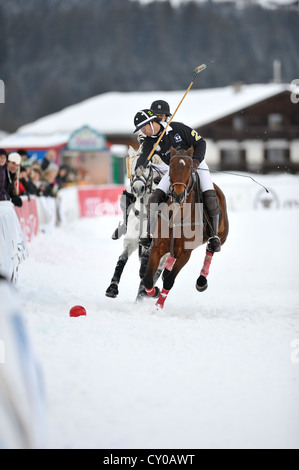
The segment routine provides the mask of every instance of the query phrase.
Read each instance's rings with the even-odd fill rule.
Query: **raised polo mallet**
[[[168,127],[175,115],[193,84],[198,74],[206,68],[206,64],[202,64],[193,70],[194,74],[195,74],[192,81],[191,82],[184,95],[178,105],[173,114],[167,123],[167,124],[156,142],[147,158],[148,162],[152,157],[155,151],[166,131]],[[141,166],[138,169],[140,174],[142,174],[143,173],[145,168]]]

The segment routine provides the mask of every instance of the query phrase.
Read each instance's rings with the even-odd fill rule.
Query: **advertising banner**
[[[17,214],[21,228],[27,242],[30,242],[33,236],[36,236],[38,232],[39,222],[36,202],[35,198],[31,198],[29,201],[27,197],[22,197],[23,204],[20,208],[15,206],[15,210]]]
[[[118,185],[114,186],[106,186],[95,188],[78,188],[78,194],[80,214],[81,217],[93,217],[103,215],[117,215],[121,213],[119,201],[121,195],[123,190],[127,188],[123,185]]]

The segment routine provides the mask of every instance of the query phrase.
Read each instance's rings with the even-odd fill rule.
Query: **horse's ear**
[[[187,151],[187,155],[192,158],[193,157],[194,149],[192,145]]]
[[[172,158],[177,152],[173,146],[171,146],[170,149],[170,157]]]

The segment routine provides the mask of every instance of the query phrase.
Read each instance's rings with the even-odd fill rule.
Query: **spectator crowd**
[[[22,200],[20,196],[27,196],[29,199],[31,195],[51,197],[56,197],[59,189],[70,184],[74,179],[71,169],[66,165],[57,166],[56,161],[56,154],[55,150],[49,149],[42,161],[31,159],[26,151],[21,149],[15,152],[7,153],[6,149],[0,148],[0,201],[9,200],[16,206],[22,206]]]

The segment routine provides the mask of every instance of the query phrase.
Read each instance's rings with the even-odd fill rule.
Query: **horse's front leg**
[[[145,289],[148,295],[152,297],[156,295],[157,293],[157,288],[154,287],[154,277],[157,270],[158,269],[161,257],[165,254],[165,252],[161,252],[161,248],[154,246],[153,246],[151,250],[150,256],[148,262],[145,274],[143,281],[144,283]]]
[[[122,273],[126,264],[128,260],[128,252],[124,251],[120,256],[118,259],[113,275],[111,279],[111,283],[107,289],[105,293],[106,296],[112,298],[116,298],[119,292],[118,287]]]
[[[124,244],[124,250],[119,257],[112,277],[110,282],[111,282],[105,293],[106,296],[112,298],[116,298],[119,293],[118,286],[124,269],[131,254],[136,250],[137,246],[136,242],[129,239],[125,239]]]
[[[200,292],[202,292],[206,290],[208,286],[207,277],[208,276],[211,263],[212,259],[214,253],[207,250],[203,265],[200,274],[196,282],[196,289]]]
[[[192,250],[188,250],[183,253],[179,258],[177,258],[175,263],[171,271],[167,271],[163,276],[163,287],[161,291],[160,295],[156,303],[157,307],[162,309],[169,292],[174,285],[175,279],[180,271],[189,260],[191,255]]]

